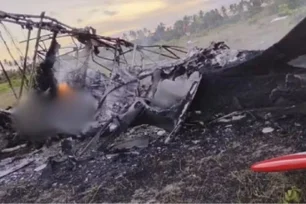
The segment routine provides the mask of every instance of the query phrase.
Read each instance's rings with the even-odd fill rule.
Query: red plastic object
[[[272,159],[266,160],[256,163],[251,166],[251,169],[256,172],[280,172],[293,170],[297,170],[306,169],[306,152],[300,152],[302,153],[293,154],[277,157]]]

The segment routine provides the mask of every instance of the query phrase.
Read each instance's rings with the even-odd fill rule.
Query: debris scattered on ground
[[[51,31],[51,43],[44,60],[40,62],[35,76],[33,88],[38,96],[44,99],[58,99],[58,83],[65,82],[74,89],[81,89],[92,95],[97,104],[94,119],[81,132],[59,131],[59,123],[53,126],[56,137],[51,137],[51,141],[47,142],[48,135],[38,135],[44,137],[43,146],[35,150],[33,144],[24,145],[27,139],[21,137],[14,128],[14,109],[0,111],[1,168],[0,177],[0,202],[278,202],[284,198],[295,201],[304,201],[306,194],[297,190],[306,188],[303,172],[259,174],[250,171],[250,167],[254,162],[277,155],[305,151],[304,137],[306,130],[302,124],[306,122],[304,77],[304,70],[290,65],[286,63],[305,53],[305,43],[300,36],[306,36],[305,19],[283,39],[267,50],[261,51],[246,51],[232,50],[223,42],[213,43],[207,48],[193,48],[184,57],[167,56],[167,60],[139,69],[136,65],[136,54],[149,48],[125,41],[96,35],[94,28],[74,29],[60,22],[46,23],[43,28]],[[64,33],[76,38],[84,47],[80,57],[84,63],[63,75],[59,71],[63,69],[60,62],[66,59],[56,54],[59,48],[56,38]],[[117,52],[112,60],[116,65],[111,68],[104,66],[111,76],[92,68],[95,57],[101,57],[99,49],[107,48]],[[33,16],[6,14],[0,18],[13,20],[22,25]],[[123,50],[133,53],[131,63],[121,63]],[[285,189],[297,186],[295,193],[291,191],[285,194]],[[170,91],[177,85],[182,91]],[[33,28],[39,28],[40,23],[32,23]],[[163,50],[180,48],[163,46]]]

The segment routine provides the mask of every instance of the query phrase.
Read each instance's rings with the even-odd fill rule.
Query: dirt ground
[[[252,115],[247,114],[240,121],[203,126],[199,125],[185,126],[182,132],[178,135],[168,144],[164,145],[165,134],[155,128],[142,127],[131,130],[121,137],[132,138],[142,138],[146,136],[151,140],[147,148],[135,148],[126,152],[118,152],[104,153],[100,151],[96,152],[90,156],[84,156],[75,163],[69,161],[51,162],[42,170],[37,170],[37,165],[33,163],[18,171],[0,179],[1,184],[0,191],[0,202],[120,202],[235,202],[281,202],[286,190],[294,186],[305,191],[306,184],[303,171],[291,173],[255,173],[250,170],[250,165],[255,162],[275,156],[302,151],[306,149],[304,135],[306,131],[302,124],[306,123],[306,117],[296,115],[277,120],[260,120]],[[261,133],[264,127],[272,127],[274,131],[267,134]],[[37,152],[38,157],[42,158],[43,153]],[[302,197],[305,202],[305,195],[302,191]]]

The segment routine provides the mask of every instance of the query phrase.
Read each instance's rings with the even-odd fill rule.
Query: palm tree
[[[131,37],[131,38],[135,40],[137,37],[137,35],[135,31],[131,30],[129,33],[129,34]]]
[[[147,28],[143,28],[143,32],[146,37],[148,34],[148,29]]]
[[[244,2],[246,6],[248,11],[251,12],[252,10],[252,5],[251,1],[244,1]]]
[[[227,11],[224,5],[223,7],[222,5],[221,10],[224,18],[228,18]]]
[[[125,32],[124,34],[123,32],[122,37],[124,40],[128,40],[128,36]]]
[[[190,16],[185,16],[184,15],[183,20],[185,26],[189,26],[190,22]]]
[[[263,7],[261,7],[263,3],[263,0],[250,0],[250,2],[252,6],[252,8],[251,6],[252,10],[257,11],[261,9]]]
[[[192,16],[192,22],[197,22],[198,16],[196,14]]]
[[[185,33],[184,28],[184,24],[183,20],[179,20],[175,22],[173,27],[174,33],[176,38],[180,37]]]
[[[204,13],[201,9],[199,12],[199,17],[202,21],[204,17]]]
[[[219,26],[222,22],[224,18],[220,13],[218,9],[215,9],[214,12],[214,22],[215,20],[214,26]]]
[[[162,40],[164,36],[165,32],[165,24],[161,22],[157,27],[155,31],[155,35],[154,33],[155,37],[159,40]]]
[[[143,30],[139,30],[137,31],[138,39],[143,39],[145,36]]]
[[[199,19],[197,15],[193,15],[192,18],[192,22],[190,26],[190,31],[193,32],[197,32],[200,27],[199,20],[197,19]]]
[[[235,15],[237,14],[237,4],[231,4],[229,8],[232,14]]]
[[[185,33],[189,31],[189,29],[191,18],[190,16],[185,16],[183,17],[184,29],[184,33]]]
[[[244,12],[244,7],[247,6],[246,2],[243,0],[241,0],[238,5],[237,7],[237,11],[239,15],[243,14]]]

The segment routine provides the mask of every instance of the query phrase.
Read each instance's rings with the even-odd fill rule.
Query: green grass
[[[5,83],[0,83],[0,94],[2,93],[6,93],[11,91],[11,89],[8,82],[3,82]],[[16,79],[11,79],[11,81],[13,88],[17,89],[18,88],[20,87],[21,83],[21,79],[19,78],[14,78]]]
[[[2,108],[2,109],[12,105],[16,102],[16,99],[10,87],[8,82],[2,82],[4,83],[0,83],[0,108]],[[13,77],[11,80],[12,85],[18,97],[20,88],[21,82],[21,78],[19,77]]]

